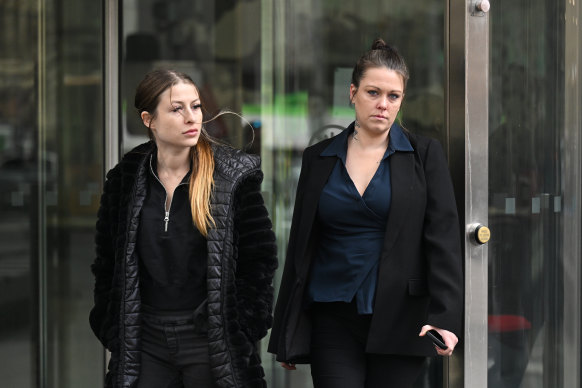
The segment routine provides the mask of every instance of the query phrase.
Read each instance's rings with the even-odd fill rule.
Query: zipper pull
[[[165,232],[167,232],[169,219],[169,212],[167,211],[166,210],[164,219],[165,225]]]

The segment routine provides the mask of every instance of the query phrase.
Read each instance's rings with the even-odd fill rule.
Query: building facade
[[[517,0],[506,2],[485,0],[447,0],[426,2],[403,0],[332,1],[328,0],[36,0],[5,0],[0,3],[0,377],[3,387],[102,387],[106,355],[87,324],[94,283],[89,267],[94,257],[94,224],[105,172],[129,149],[148,138],[132,107],[134,87],[149,69],[168,66],[189,73],[200,87],[208,112],[214,113],[225,107],[243,114],[250,126],[236,117],[223,117],[208,126],[212,134],[262,157],[265,176],[263,190],[274,224],[282,265],[284,257],[303,148],[338,132],[352,121],[355,113],[348,105],[349,80],[354,62],[377,36],[397,46],[408,62],[411,72],[401,117],[408,130],[438,138],[447,152],[464,234],[465,292],[465,324],[462,342],[451,359],[430,359],[415,387],[493,387],[564,388],[581,387],[582,199],[582,28],[582,6],[578,0]],[[290,372],[283,370],[264,349],[262,355],[269,388],[310,388],[309,366]],[[491,240],[474,238],[479,225],[488,226]]]

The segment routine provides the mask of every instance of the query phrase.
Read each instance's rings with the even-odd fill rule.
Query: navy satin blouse
[[[325,156],[336,156],[338,160],[320,196],[317,215],[322,229],[321,238],[313,265],[309,287],[308,302],[350,302],[355,298],[359,314],[373,314],[373,305],[378,273],[379,261],[391,201],[390,154],[401,151],[414,151],[411,145],[399,124],[394,124],[389,131],[389,145],[375,173],[363,195],[359,194],[345,167],[347,151],[347,142],[351,132],[345,131],[338,135],[320,155]]]

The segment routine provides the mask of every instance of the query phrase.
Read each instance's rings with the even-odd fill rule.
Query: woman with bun
[[[404,99],[409,72],[402,56],[381,39],[376,39],[371,48],[358,61],[353,70],[348,96],[355,109],[355,121],[338,135],[309,147],[304,151],[284,271],[276,307],[269,348],[285,369],[294,370],[297,363],[310,363],[315,388],[405,388],[413,384],[427,356],[437,355],[450,356],[458,341],[463,315],[463,282],[459,224],[451,179],[442,147],[437,141],[406,131],[396,120]],[[426,335],[430,329],[441,335],[447,349],[438,348]]]
[[[205,131],[201,95],[189,75],[161,68],[147,74],[136,89],[135,107],[152,139],[129,152],[107,175],[98,215],[96,239],[97,255],[92,270],[95,276],[94,306],[90,314],[91,327],[100,341],[112,354],[104,386],[148,388],[179,387],[262,388],[266,386],[257,344],[271,326],[273,293],[272,280],[277,265],[275,239],[271,223],[260,192],[262,177],[259,158],[213,141]]]

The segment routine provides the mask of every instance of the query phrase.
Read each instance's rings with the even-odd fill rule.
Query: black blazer
[[[437,354],[430,340],[418,336],[423,325],[428,324],[451,331],[460,337],[463,313],[463,278],[459,224],[454,194],[447,163],[441,146],[436,140],[405,132],[414,150],[410,152],[397,152],[390,156],[392,199],[380,261],[379,275],[372,318],[366,351],[371,353],[428,356]],[[277,360],[301,363],[309,363],[311,324],[309,311],[305,310],[304,295],[308,283],[313,255],[318,242],[319,226],[316,220],[316,213],[321,192],[337,160],[335,156],[327,157],[319,156],[332,140],[327,139],[304,150],[301,173],[298,184],[287,253],[268,350],[277,355]],[[353,123],[346,130],[353,130]]]

